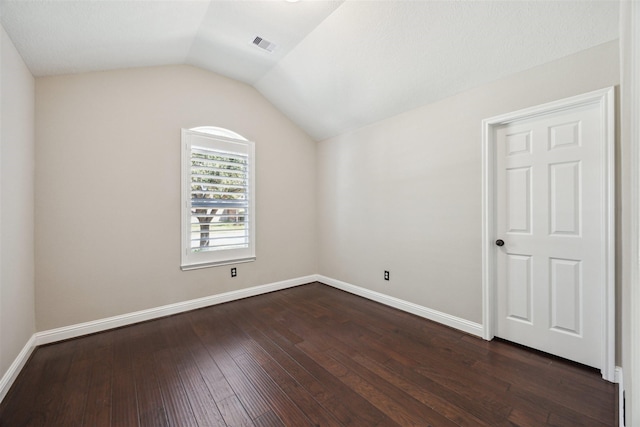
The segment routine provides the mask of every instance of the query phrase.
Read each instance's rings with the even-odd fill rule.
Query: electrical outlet
[[[384,271],[384,280],[389,281],[390,279],[390,275],[389,271]]]
[[[231,267],[231,276],[232,278],[237,276],[237,270],[234,266],[232,269]]]

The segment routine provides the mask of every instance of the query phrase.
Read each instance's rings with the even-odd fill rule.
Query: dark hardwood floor
[[[599,372],[503,342],[489,342],[320,284],[315,283],[37,348],[0,407],[0,425],[4,427],[31,426],[399,426],[616,426],[616,386],[601,379]]]

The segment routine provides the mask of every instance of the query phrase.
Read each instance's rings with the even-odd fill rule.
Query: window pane
[[[237,248],[245,248],[249,246],[248,191],[248,155],[240,153],[231,153],[200,147],[192,147],[191,166],[191,251],[196,252],[222,250]]]

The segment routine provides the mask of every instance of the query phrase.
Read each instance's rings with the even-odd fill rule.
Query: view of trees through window
[[[227,249],[247,247],[248,243],[248,159],[246,154],[238,153],[230,153],[198,147],[192,147],[191,156],[191,251],[201,251]]]

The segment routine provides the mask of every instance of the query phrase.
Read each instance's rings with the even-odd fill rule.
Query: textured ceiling
[[[297,3],[274,0],[251,1],[237,0],[0,0],[1,21],[32,73],[36,76],[169,64],[192,64],[253,85],[282,111],[318,141],[503,77],[618,38],[618,2],[585,0],[435,1],[352,0],[342,1],[303,0]],[[251,43],[256,35],[277,44],[277,48],[271,53],[259,49]]]

